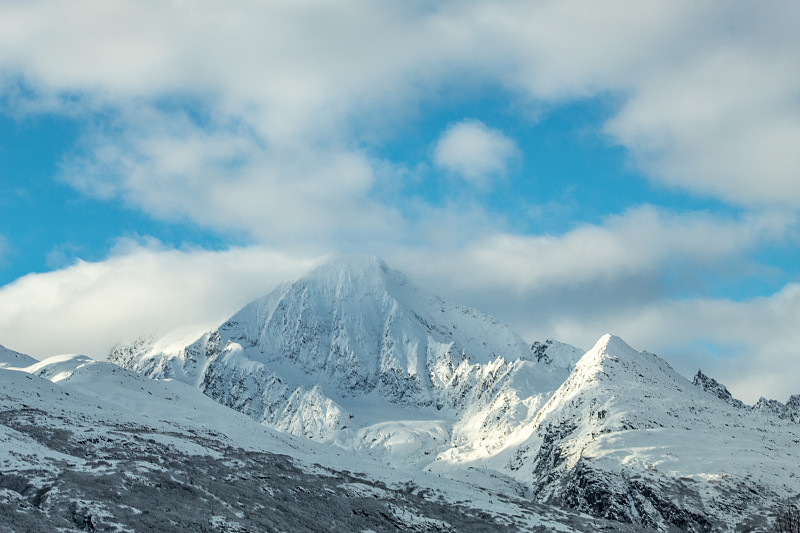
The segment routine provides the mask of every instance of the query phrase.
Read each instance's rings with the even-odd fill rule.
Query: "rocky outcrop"
[[[699,369],[692,382],[695,386],[708,393],[737,408],[746,408],[745,404],[739,400],[734,398],[725,386],[704,374]]]

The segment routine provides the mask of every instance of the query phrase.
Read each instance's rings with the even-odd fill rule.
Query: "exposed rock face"
[[[552,339],[548,339],[543,342],[535,341],[531,347],[531,353],[533,358],[537,361],[542,362],[560,367],[564,367],[571,370],[576,362],[580,359],[585,352],[573,346]]]
[[[746,408],[745,404],[739,400],[734,398],[725,386],[721,384],[714,379],[707,376],[699,369],[692,382],[695,386],[713,395],[732,406],[739,408]]]

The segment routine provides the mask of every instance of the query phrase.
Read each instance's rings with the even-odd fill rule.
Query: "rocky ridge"
[[[762,396],[753,406],[747,405],[732,396],[725,386],[713,379],[705,375],[699,370],[692,383],[702,390],[710,393],[732,406],[741,409],[748,409],[761,415],[772,416],[782,419],[800,423],[800,395],[792,395],[785,404],[773,399],[768,399]]]

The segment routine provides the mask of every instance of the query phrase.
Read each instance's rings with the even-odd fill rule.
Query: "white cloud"
[[[85,251],[81,245],[70,242],[64,242],[54,247],[45,255],[45,263],[48,268],[55,270],[73,264],[80,255],[85,252]]]
[[[709,3],[663,1],[643,3],[625,0],[599,3],[574,2],[542,2],[511,5],[500,2],[471,4],[469,9],[460,10],[461,39],[469,44],[470,36],[482,44],[482,50],[471,49],[476,58],[474,69],[520,90],[531,99],[560,103],[578,99],[609,95],[618,107],[603,131],[629,151],[632,160],[655,181],[749,207],[771,205],[797,207],[800,202],[800,158],[795,157],[800,145],[800,82],[800,35],[796,30],[800,6],[794,3],[750,4],[745,2]],[[495,61],[495,70],[480,61],[491,56]]]
[[[375,180],[370,162],[363,153],[333,148],[316,149],[300,144],[292,145],[264,144],[251,134],[235,129],[197,129],[190,121],[141,112],[125,121],[122,134],[112,135],[101,129],[85,140],[89,152],[65,162],[61,178],[89,194],[101,197],[120,197],[157,218],[167,220],[189,220],[209,228],[243,232],[263,242],[299,247],[335,242],[368,241],[376,235],[386,237],[399,226],[398,215],[391,209],[380,205],[368,196]]]
[[[40,96],[59,94],[81,99],[92,105],[115,107],[127,103],[138,107],[164,95],[210,103],[209,120],[237,117],[270,142],[300,138],[326,141],[342,135],[342,128],[355,112],[362,116],[417,91],[419,82],[440,76],[435,67],[441,62],[442,52],[429,59],[428,45],[436,35],[436,27],[428,20],[437,16],[409,3],[369,5],[346,0],[328,3],[292,2],[247,3],[211,2],[189,5],[179,1],[162,2],[159,6],[128,0],[111,5],[91,0],[80,0],[68,6],[45,1],[3,5],[0,20],[0,59],[6,79],[19,75]],[[408,38],[416,33],[422,40]]]
[[[584,225],[559,236],[534,236],[497,233],[476,239],[457,248],[405,250],[397,255],[397,261],[427,278],[447,272],[448,284],[466,292],[476,286],[487,290],[502,289],[524,294],[555,287],[584,287],[590,284],[615,282],[645,275],[659,275],[668,270],[677,270],[673,275],[691,275],[698,269],[718,268],[721,261],[741,258],[748,252],[766,243],[780,242],[786,238],[795,219],[793,215],[766,213],[741,220],[721,218],[698,213],[671,213],[652,206],[644,206],[607,218],[602,225]],[[458,270],[447,267],[458,263]]]
[[[637,87],[637,92],[623,105],[621,110],[606,126],[606,131],[620,143],[630,149],[633,159],[654,179],[669,185],[716,197],[732,203],[750,206],[781,205],[797,207],[800,203],[800,158],[793,156],[800,146],[800,77],[793,66],[800,58],[800,54],[790,58],[784,52],[769,56],[757,49],[737,49],[732,45],[721,50],[704,51],[678,68],[667,69]]]
[[[510,160],[520,153],[516,143],[498,130],[491,129],[481,122],[474,120],[464,120],[448,127],[439,138],[434,149],[433,160],[436,165],[460,176],[470,183],[482,187],[487,186],[490,179],[505,174]]]
[[[210,327],[223,320],[253,298],[265,294],[280,282],[292,278],[305,271],[311,263],[304,258],[257,248],[243,248],[217,252],[197,250],[169,250],[125,241],[117,247],[115,255],[104,261],[91,263],[82,261],[61,270],[40,274],[30,274],[0,288],[0,338],[4,346],[13,347],[37,357],[75,351],[103,359],[114,344],[140,334],[162,333],[189,326]]]

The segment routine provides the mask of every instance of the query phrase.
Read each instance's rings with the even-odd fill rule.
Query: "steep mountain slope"
[[[413,461],[430,460],[430,454],[453,445],[467,444],[484,455],[502,446],[506,435],[522,421],[530,418],[567,376],[578,350],[556,342],[532,348],[509,328],[483,313],[443,302],[416,289],[402,274],[391,270],[378,258],[363,256],[333,256],[309,274],[248,305],[215,330],[186,345],[170,340],[145,340],[114,348],[109,360],[154,378],[174,378],[197,387],[214,399],[276,429],[357,448],[387,448],[389,457]]]
[[[444,480],[421,472],[388,471],[367,458],[345,454],[310,441],[274,431],[216,403],[193,388],[174,381],[153,381],[112,365],[78,356],[57,356],[24,370],[0,370],[0,533],[71,531],[410,531],[443,532],[466,531],[592,531],[597,526],[584,517],[535,504],[513,496],[498,483],[480,476],[467,483]]]
[[[800,433],[796,425],[761,417],[732,405],[728,398],[720,398],[718,386],[706,393],[675,372],[664,360],[646,352],[637,352],[617,337],[606,335],[582,357],[567,380],[539,412],[531,426],[531,438],[509,454],[502,468],[530,484],[538,500],[580,509],[597,516],[663,529],[674,526],[683,531],[732,531],[760,525],[757,521],[800,493]]]

